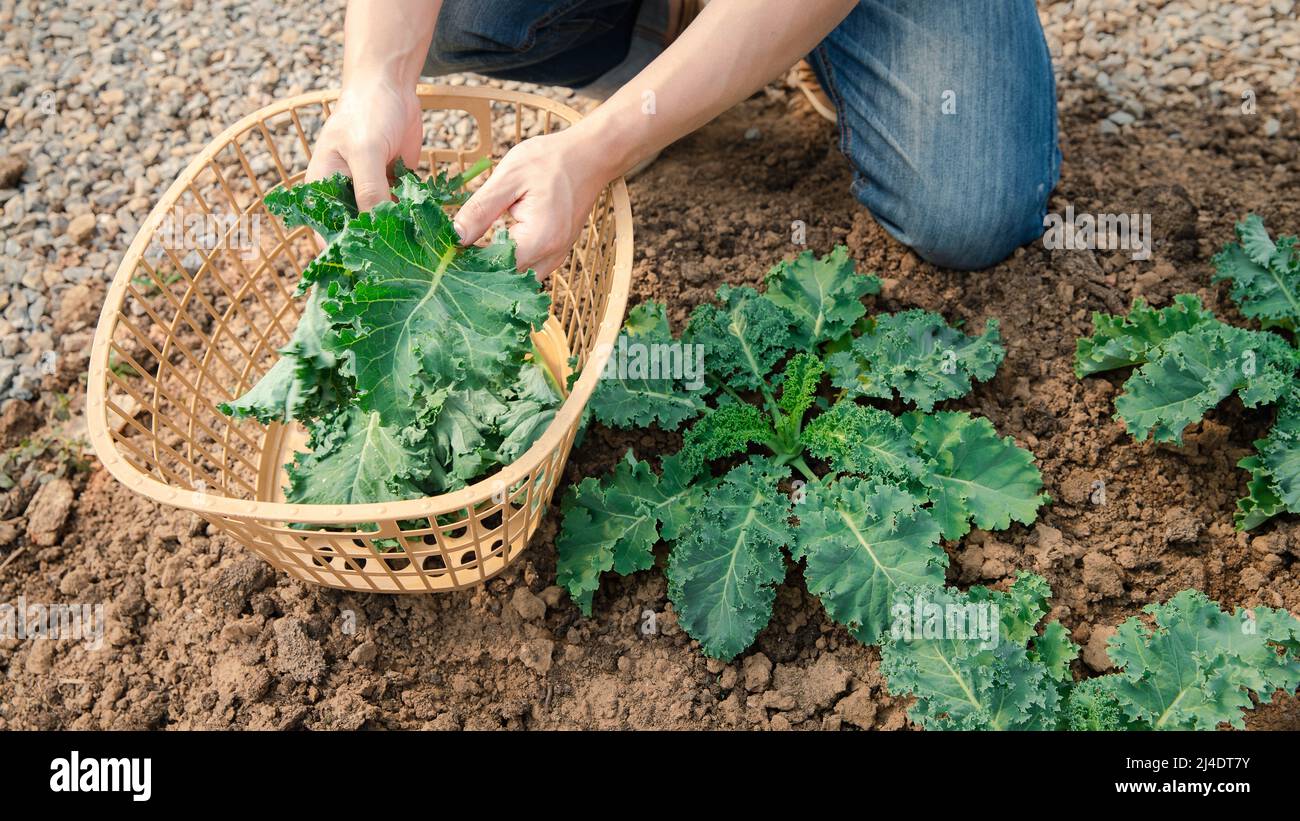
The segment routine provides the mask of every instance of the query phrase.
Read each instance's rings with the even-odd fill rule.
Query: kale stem
[[[456,187],[462,186],[492,166],[491,159],[487,156],[481,158],[475,163],[467,169],[458,175],[459,183]]]
[[[723,388],[724,391],[739,403],[745,403],[745,401],[738,393],[738,392],[729,385],[724,382],[718,381],[718,385]]]
[[[769,413],[774,421],[780,424],[779,420],[784,418],[772,393],[766,383],[760,382],[760,388],[768,409]]]
[[[817,482],[819,479],[805,460],[802,454],[801,454],[791,461],[791,464],[802,473],[809,482]]]

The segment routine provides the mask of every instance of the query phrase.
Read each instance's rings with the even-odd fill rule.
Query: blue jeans
[[[1055,86],[1050,58],[1033,0],[863,0],[808,56],[838,112],[839,146],[854,168],[851,191],[889,233],[933,264],[959,269],[981,269],[1001,261],[1017,247],[1041,237],[1048,196],[1060,177]],[[573,87],[598,86],[602,77],[627,71],[626,58],[635,47],[641,0],[548,0],[524,3],[501,0],[445,0],[425,70],[428,75],[467,71],[498,78]]]

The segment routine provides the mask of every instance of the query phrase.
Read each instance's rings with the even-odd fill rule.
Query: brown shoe
[[[833,101],[821,85],[811,64],[806,60],[802,60],[791,69],[791,81],[805,96],[816,112],[832,123],[837,123],[837,112]]]

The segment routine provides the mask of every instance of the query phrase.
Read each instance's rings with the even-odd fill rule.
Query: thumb
[[[518,198],[518,193],[504,175],[493,175],[481,186],[460,209],[453,220],[462,244],[470,244],[483,236],[495,220],[513,205]]]

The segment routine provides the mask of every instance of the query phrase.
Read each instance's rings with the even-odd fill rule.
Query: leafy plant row
[[[1283,511],[1300,512],[1300,384],[1295,377],[1300,358],[1295,346],[1295,332],[1300,321],[1300,259],[1294,235],[1272,240],[1259,217],[1251,215],[1235,226],[1238,242],[1227,244],[1214,259],[1216,270],[1213,282],[1231,280],[1231,296],[1244,317],[1259,320],[1262,330],[1240,328],[1216,319],[1194,294],[1180,294],[1169,307],[1154,309],[1138,298],[1127,315],[1093,314],[1094,335],[1077,341],[1075,372],[1080,378],[1111,370],[1134,367],[1115,402],[1116,416],[1136,439],[1180,443],[1184,429],[1202,419],[1206,412],[1234,393],[1248,409],[1271,404],[1276,409],[1274,425],[1265,437],[1255,442],[1256,452],[1238,464],[1251,473],[1247,496],[1238,502],[1235,519],[1239,530],[1252,529]]]
[[[1052,621],[1039,631],[1037,626],[1046,613],[1050,590],[1043,578],[1023,572],[1006,593],[977,586],[965,593],[949,588],[901,588],[897,601],[905,614],[918,600],[925,604],[919,628],[884,637],[881,667],[891,693],[916,697],[908,715],[925,728],[971,730],[1213,730],[1223,724],[1244,728],[1244,711],[1270,701],[1275,691],[1295,692],[1300,685],[1300,621],[1285,611],[1263,607],[1226,613],[1199,591],[1188,590],[1144,609],[1149,619],[1129,618],[1108,641],[1107,653],[1119,671],[1075,683],[1069,666],[1079,651],[1060,622]],[[994,643],[950,632],[944,618],[995,606],[1000,626]]]
[[[521,455],[550,423],[561,400],[561,389],[532,346],[530,333],[544,323],[551,303],[532,271],[516,272],[513,240],[501,232],[486,247],[462,247],[445,207],[463,200],[463,184],[487,167],[486,160],[458,176],[442,174],[425,181],[399,167],[394,200],[359,214],[350,180],[340,173],[319,181],[269,192],[264,203],[290,227],[309,226],[327,240],[326,248],[304,269],[297,296],[307,296],[299,323],[275,365],[243,396],[220,407],[225,414],[264,422],[302,421],[309,433],[308,452],[298,454],[290,467],[286,499],[299,503],[344,504],[402,500],[454,490]]]
[[[1243,710],[1300,685],[1300,622],[1284,611],[1264,608],[1227,614],[1201,593],[1188,590],[1122,624],[1107,647],[1118,672],[1077,682],[1069,669],[1079,650],[1059,621],[1040,627],[1051,594],[1045,579],[1022,573],[1006,593],[977,586],[965,592],[943,586],[947,559],[938,541],[961,538],[973,525],[990,530],[1033,521],[1045,497],[1030,454],[998,436],[987,419],[933,408],[993,376],[1004,355],[994,322],[977,338],[958,333],[937,316],[919,310],[868,317],[862,300],[879,289],[875,278],[855,274],[844,248],[819,260],[807,253],[773,268],[763,290],[722,287],[716,303],[697,307],[679,338],[672,335],[663,306],[649,302],[630,311],[624,331],[627,346],[703,345],[708,365],[701,390],[690,390],[687,379],[634,368],[602,380],[589,408],[597,420],[615,427],[685,429],[681,451],[662,456],[657,469],[629,453],[606,477],[584,479],[564,497],[557,577],[588,616],[603,573],[627,574],[655,566],[655,544],[667,542],[669,593],[680,623],[708,655],[729,660],[749,646],[770,618],[775,587],[785,578],[787,560],[804,563],[804,577],[829,614],[862,642],[881,645],[883,671],[891,693],[914,698],[909,715],[924,727],[943,729],[1131,730],[1243,727]],[[984,635],[960,620],[982,606],[995,622]],[[898,415],[868,400],[898,400],[918,408]]]
[[[875,643],[887,625],[894,591],[904,585],[942,584],[947,560],[939,539],[959,539],[973,526],[995,530],[1033,521],[1046,498],[1031,454],[998,435],[989,421],[963,412],[933,411],[936,403],[968,393],[974,381],[991,379],[1004,356],[995,320],[977,337],[955,331],[937,314],[916,310],[868,317],[862,299],[880,288],[876,277],[857,275],[843,246],[819,260],[807,252],[772,269],[761,293],[750,287],[720,287],[717,302],[698,306],[678,339],[672,335],[663,306],[648,302],[630,311],[625,330],[627,345],[702,346],[707,366],[702,390],[690,391],[681,379],[626,373],[602,380],[590,404],[594,418],[616,427],[637,428],[656,423],[671,431],[690,421],[681,451],[663,456],[658,469],[630,454],[607,477],[585,479],[565,494],[557,578],[587,615],[604,572],[625,574],[653,567],[657,541],[670,544],[666,575],[679,622],[708,655],[728,660],[747,648],[770,619],[775,588],[786,576],[786,558],[804,562],[807,584],[833,618],[864,642]],[[919,409],[899,415],[864,402],[893,398]]]

